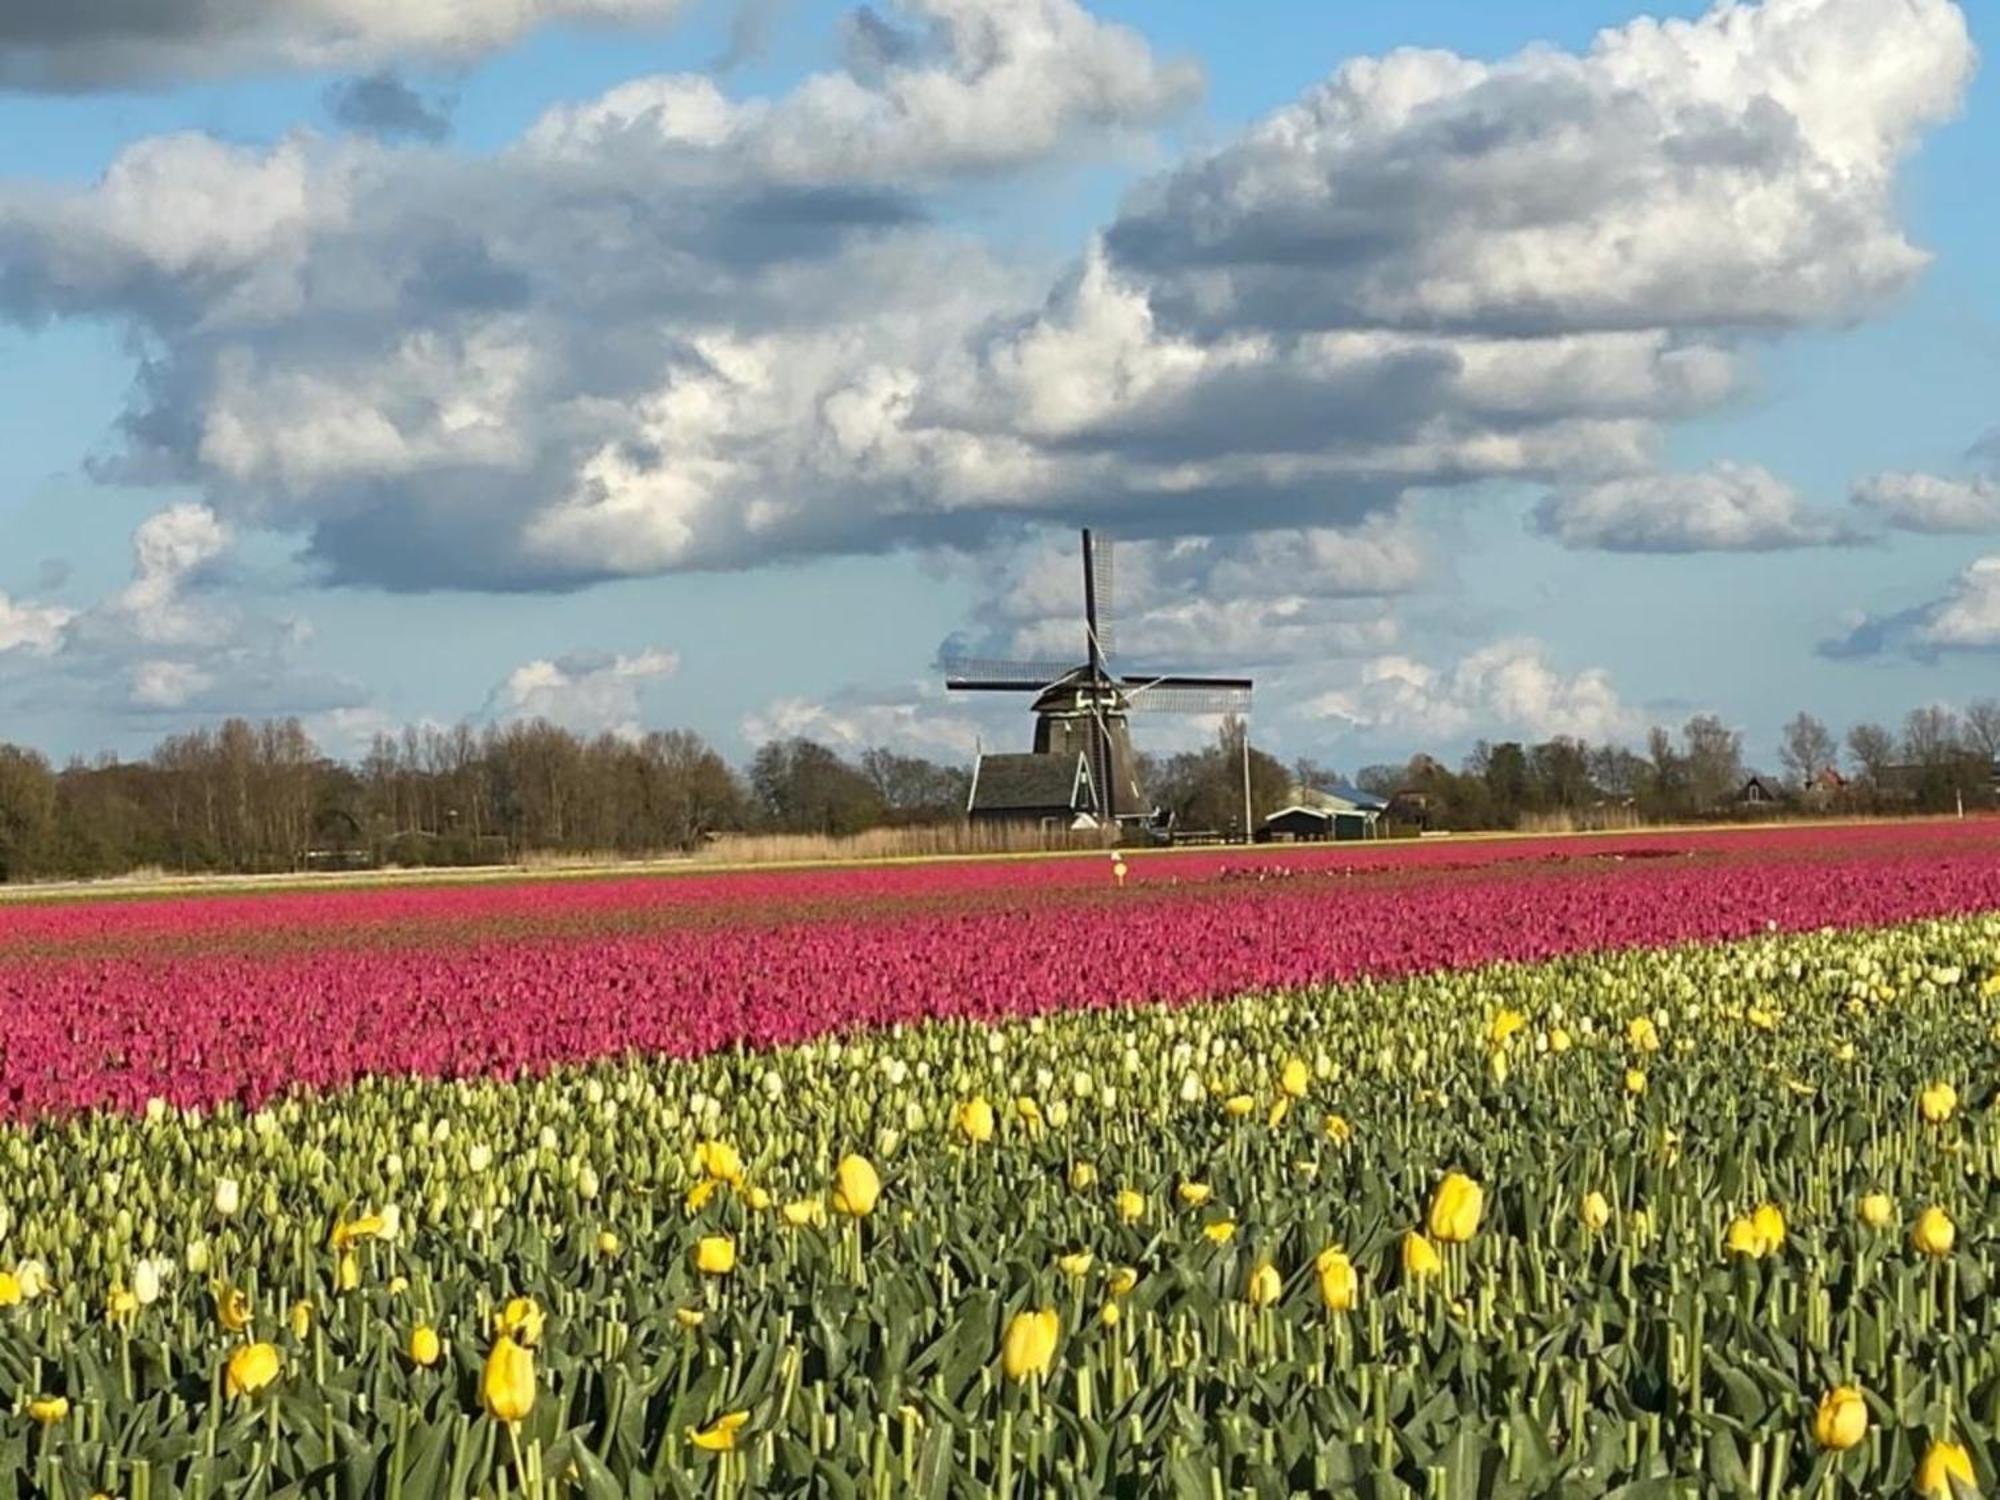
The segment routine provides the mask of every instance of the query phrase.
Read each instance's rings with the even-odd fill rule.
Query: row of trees
[[[1742,736],[1713,715],[1694,715],[1676,732],[1657,726],[1648,731],[1643,751],[1560,736],[1537,744],[1479,741],[1456,773],[1424,754],[1403,765],[1365,765],[1354,774],[1355,785],[1382,796],[1415,793],[1433,826],[1458,829],[1514,827],[1538,815],[1582,815],[1614,806],[1653,822],[1713,817],[1743,805],[1744,790],[1754,776],[1764,791],[1806,809],[1848,812],[1937,812],[1993,806],[2000,755],[2000,700],[1980,700],[1961,714],[1937,705],[1910,711],[1898,732],[1876,722],[1857,723],[1840,736],[1811,713],[1801,712],[1785,725],[1778,747],[1778,772],[1766,773],[1747,765]],[[1293,767],[1294,783],[1322,787],[1340,779],[1312,761],[1301,761]]]
[[[886,825],[946,822],[963,813],[970,771],[877,747],[851,760],[805,738],[767,743],[740,774],[696,735],[681,731],[586,739],[542,720],[484,727],[416,728],[377,738],[356,764],[324,756],[295,718],[258,723],[233,718],[217,728],[167,737],[145,761],[74,762],[58,771],[34,751],[0,743],[0,879],[106,874],[147,867],[192,871],[277,871],[317,862],[444,864],[515,858],[534,851],[643,853],[692,848],[714,833],[737,830],[841,835]],[[1364,766],[1352,778],[1364,789],[1401,799],[1437,828],[1510,828],[1541,815],[1585,815],[1612,806],[1655,821],[1713,816],[1735,804],[1749,778],[1741,736],[1712,715],[1696,715],[1676,732],[1653,728],[1641,750],[1558,737],[1537,744],[1479,742],[1457,771],[1424,754],[1405,764]],[[1937,706],[1911,711],[1899,730],[1864,722],[1839,735],[1803,711],[1785,726],[1769,787],[1826,810],[1936,811],[1993,805],[2000,750],[2000,701],[1982,700],[1960,714]],[[1179,827],[1241,834],[1245,796],[1245,725],[1230,720],[1210,746],[1141,763],[1149,794]],[[1257,820],[1281,806],[1297,786],[1334,786],[1344,778],[1311,759],[1286,766],[1252,746],[1247,755],[1250,805]]]
[[[473,728],[416,728],[381,737],[352,765],[324,756],[295,718],[258,723],[233,718],[217,728],[167,738],[143,761],[75,761],[58,771],[33,750],[0,743],[0,880],[110,874],[148,866],[180,871],[282,871],[316,863],[463,864],[545,851],[647,853],[691,848],[718,831],[843,833],[886,824],[942,821],[963,812],[970,773],[877,748],[852,763],[810,740],[766,744],[741,775],[699,737],[681,730],[585,739],[543,720]]]

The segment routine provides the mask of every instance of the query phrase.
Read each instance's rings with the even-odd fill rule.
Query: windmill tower
[[[1154,824],[1158,816],[1140,781],[1128,720],[1133,713],[1223,714],[1248,712],[1252,680],[1161,672],[1119,673],[1109,663],[1112,647],[1112,554],[1109,542],[1082,531],[1085,660],[1078,664],[1043,661],[992,661],[946,658],[948,690],[1032,693],[1035,719],[1033,751],[1022,755],[981,755],[976,766],[968,813],[975,819],[1050,821],[1067,817],[1073,825]]]

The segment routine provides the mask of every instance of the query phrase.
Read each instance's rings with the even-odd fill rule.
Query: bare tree
[[[1926,768],[1942,767],[1960,754],[1961,732],[1957,714],[1942,705],[1931,705],[1910,711],[1905,720],[1903,747],[1906,758],[1914,764]]]
[[[1845,739],[1852,767],[1871,787],[1880,788],[1887,767],[1893,763],[1895,752],[1895,741],[1891,732],[1880,724],[1865,721],[1851,727]]]
[[[1825,723],[1802,710],[1783,729],[1780,751],[1780,761],[1788,780],[1801,787],[1808,785],[1821,772],[1834,766],[1838,751],[1837,743]]]
[[[1695,810],[1704,812],[1721,805],[1736,791],[1743,778],[1740,734],[1731,730],[1715,714],[1695,715],[1683,726],[1682,737],[1690,794]]]
[[[2000,761],[2000,700],[1985,698],[1973,702],[1966,708],[1963,720],[1963,729],[1966,746],[1988,761]]]

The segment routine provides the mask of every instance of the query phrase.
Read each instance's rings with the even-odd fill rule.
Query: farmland
[[[0,1473],[43,1495],[885,1494],[1870,1495],[1994,1487],[2000,1400],[2000,1120],[2000,826],[1969,824],[1137,858],[1121,885],[1098,859],[39,905],[0,913],[0,1350]]]

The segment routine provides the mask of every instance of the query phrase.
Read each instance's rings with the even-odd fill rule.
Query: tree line
[[[1858,722],[1841,735],[1808,711],[1796,714],[1781,730],[1774,771],[1747,762],[1743,736],[1712,714],[1693,715],[1677,732],[1655,725],[1639,749],[1558,736],[1539,743],[1479,741],[1456,771],[1421,753],[1406,764],[1364,766],[1354,774],[1353,785],[1411,807],[1429,826],[1458,830],[1512,828],[1539,817],[1562,816],[1585,823],[1614,809],[1646,822],[1683,821],[1785,809],[1831,813],[1934,813],[1993,807],[2000,796],[2000,700],[1984,699],[1959,712],[1938,705],[1911,710],[1898,730],[1876,722]],[[1328,786],[1340,778],[1308,761],[1294,766],[1294,785]]]
[[[99,876],[146,868],[191,872],[281,872],[317,865],[444,865],[495,862],[537,853],[650,854],[689,849],[732,831],[845,836],[880,826],[942,823],[964,815],[971,771],[878,747],[850,758],[807,738],[769,741],[739,770],[694,733],[667,729],[636,738],[580,736],[542,719],[491,726],[418,727],[380,736],[351,764],[323,754],[296,718],[223,724],[165,738],[142,760],[74,760],[59,769],[34,750],[0,742],[0,880]],[[1695,715],[1676,731],[1654,727],[1640,750],[1558,736],[1538,743],[1480,741],[1455,771],[1430,755],[1356,769],[1353,784],[1398,802],[1399,814],[1440,829],[1507,829],[1549,814],[1585,821],[1609,808],[1652,822],[1717,816],[1738,807],[1751,776],[1741,736],[1713,715]],[[1898,729],[1861,722],[1840,735],[1804,711],[1784,726],[1774,773],[1757,777],[1771,796],[1821,811],[1936,811],[1993,806],[2000,749],[2000,701],[1980,700],[1961,713],[1935,706],[1913,710]],[[1208,746],[1140,761],[1147,791],[1178,828],[1241,836],[1245,801],[1245,724],[1230,719]],[[1334,788],[1348,779],[1311,758],[1285,764],[1251,745],[1247,754],[1251,816],[1260,821],[1304,788]]]
[[[295,718],[255,723],[235,717],[216,728],[169,736],[142,760],[75,760],[58,769],[33,749],[0,742],[0,880],[97,876],[153,867],[178,872],[279,872],[314,866],[453,865],[509,860],[535,853],[658,853],[691,849],[732,830],[844,835],[887,824],[937,822],[963,814],[970,772],[877,747],[850,760],[808,739],[767,743],[740,772],[695,734],[669,729],[630,739],[609,735],[587,738],[541,719],[486,727],[417,727],[378,737],[353,764],[324,755]]]

